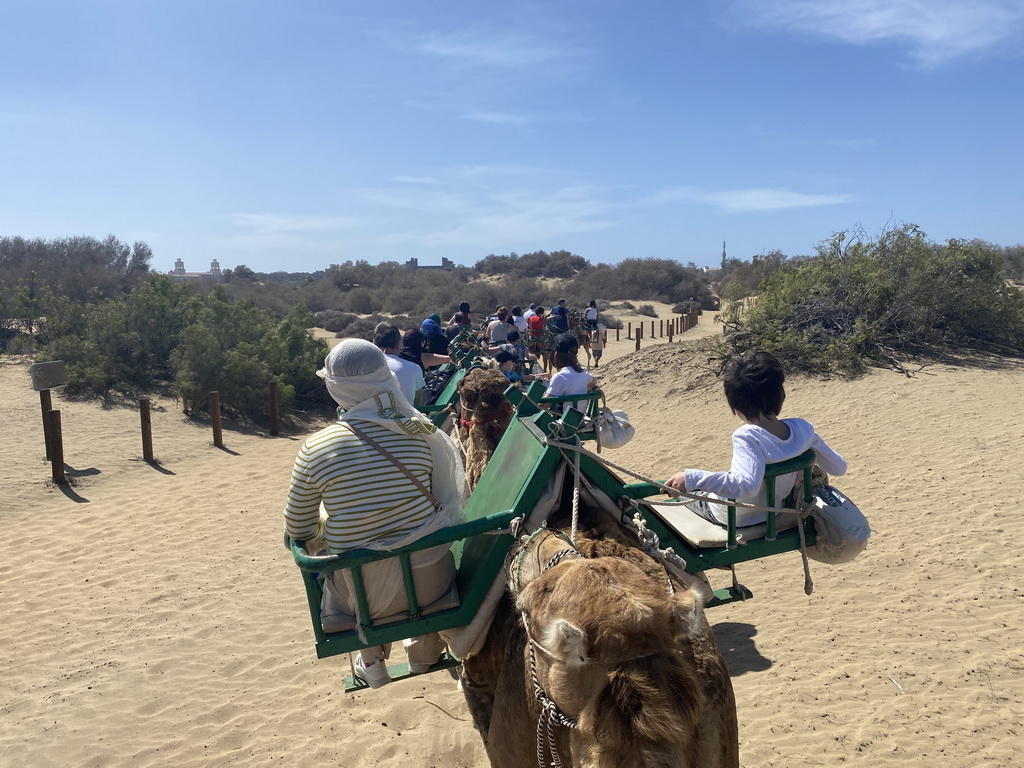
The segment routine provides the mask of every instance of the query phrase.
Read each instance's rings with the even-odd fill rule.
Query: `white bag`
[[[808,557],[819,562],[830,564],[839,564],[851,561],[865,549],[871,532],[868,521],[855,504],[834,487],[827,485],[815,488],[814,509],[811,513],[817,535],[815,546],[807,550]]]
[[[600,447],[617,448],[624,446],[631,440],[635,433],[635,429],[629,422],[628,414],[621,410],[613,411],[607,407],[603,407],[601,412],[597,419],[596,429]]]

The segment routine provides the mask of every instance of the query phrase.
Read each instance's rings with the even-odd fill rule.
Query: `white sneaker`
[[[389,674],[384,660],[378,659],[367,666],[363,661],[361,655],[357,655],[354,664],[355,676],[365,682],[369,687],[374,689],[379,688],[391,682],[391,678]]]
[[[409,663],[409,669],[411,673],[422,674],[430,671],[432,664],[422,663]]]

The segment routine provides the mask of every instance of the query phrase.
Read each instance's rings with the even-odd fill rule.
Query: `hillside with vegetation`
[[[1024,294],[1011,282],[1024,272],[1024,247],[1005,248],[978,241],[929,242],[914,226],[904,226],[875,239],[839,233],[823,243],[814,256],[791,258],[775,251],[748,261],[726,260],[714,285],[703,270],[671,260],[630,258],[613,265],[592,263],[567,251],[487,256],[472,267],[416,268],[396,263],[345,262],[316,273],[256,273],[243,265],[224,272],[223,281],[180,282],[151,271],[152,250],[144,243],[82,237],[47,241],[0,237],[0,349],[9,354],[34,354],[39,359],[63,359],[68,364],[68,395],[115,401],[162,389],[180,398],[187,413],[201,416],[207,408],[207,392],[218,389],[229,416],[257,424],[265,419],[268,384],[277,382],[282,413],[330,405],[316,374],[327,346],[307,332],[315,324],[339,334],[369,337],[375,323],[388,318],[403,328],[416,327],[428,313],[437,312],[446,321],[462,301],[469,302],[481,319],[496,306],[536,303],[549,307],[561,297],[578,308],[593,298],[606,307],[610,300],[653,301],[673,305],[673,311],[717,307],[720,295],[732,307],[719,353],[755,345],[774,350],[793,371],[856,374],[869,365],[901,365],[901,361],[951,350],[978,349],[1015,356],[1024,352]]]

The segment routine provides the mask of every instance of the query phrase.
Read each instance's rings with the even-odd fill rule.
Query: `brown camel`
[[[496,370],[478,368],[469,371],[457,386],[460,397],[461,414],[457,433],[464,451],[467,484],[470,489],[474,488],[501,437],[513,417],[514,409],[503,393],[510,384],[504,374]]]
[[[727,669],[703,614],[702,601],[695,592],[676,588],[661,566],[643,552],[595,531],[580,535],[574,548],[564,534],[541,530],[510,558],[510,595],[498,611],[483,649],[463,661],[462,682],[467,700],[493,768],[521,768],[554,762],[590,768],[736,768],[739,764],[735,702]]]

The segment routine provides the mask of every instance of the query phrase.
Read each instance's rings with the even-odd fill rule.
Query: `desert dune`
[[[308,430],[274,437],[257,431],[225,431],[223,450],[213,446],[210,427],[185,420],[175,400],[154,398],[155,466],[143,462],[138,409],[52,398],[62,417],[69,487],[53,486],[44,452],[38,394],[31,390],[27,358],[1,358],[4,437],[0,447],[0,550],[0,766],[257,766],[292,763],[483,768],[487,760],[455,681],[443,671],[359,694],[344,694],[345,657],[316,661],[301,580],[281,542],[281,517],[292,461]],[[815,593],[805,596],[799,555],[791,553],[738,567],[740,578],[756,598],[708,611],[736,689],[743,766],[1020,766],[1024,734],[1024,566],[1018,541],[1023,537],[1024,363],[981,357],[930,365],[912,377],[878,369],[855,381],[790,378],[783,416],[806,417],[849,462],[850,472],[835,483],[864,510],[875,531],[866,553],[850,564],[834,567],[811,563]],[[706,313],[697,328],[672,342],[647,338],[638,353],[626,339],[611,344],[598,373],[610,404],[629,413],[638,436],[607,458],[648,476],[663,478],[686,466],[726,468],[736,421],[704,366],[701,338],[721,332]]]

